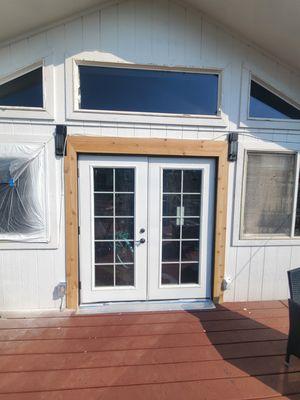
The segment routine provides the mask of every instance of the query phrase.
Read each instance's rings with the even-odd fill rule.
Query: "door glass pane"
[[[135,238],[134,231],[134,206],[135,168],[94,168],[94,232],[95,286],[103,287],[108,286],[133,286],[135,281],[134,251],[135,253],[134,242]]]
[[[200,230],[200,219],[199,217],[197,218],[183,218],[182,223],[182,238],[185,239],[197,239],[199,238]]]
[[[192,194],[192,195],[187,194],[183,194],[183,202],[184,212],[184,216],[199,216],[200,214],[200,197],[201,196]]]
[[[134,192],[134,171],[133,169],[123,168],[124,169],[120,168],[115,170],[115,191],[118,192]]]
[[[112,242],[106,242],[108,241],[103,242],[99,241],[101,242],[95,242],[95,262],[98,263],[113,263],[114,257],[114,243]]]
[[[122,194],[116,193],[115,196],[115,215],[118,216],[133,216],[134,214],[134,195],[132,194]]]
[[[186,264],[182,263],[181,266],[181,283],[186,284],[196,283],[197,285],[199,278],[198,279],[199,272],[199,264],[197,263],[188,263]]]
[[[116,286],[133,286],[134,284],[134,264],[125,264],[121,265],[116,265]]]
[[[164,193],[173,192],[175,192],[180,193],[181,189],[181,171],[179,170],[164,170],[163,175],[163,189]]]
[[[118,218],[118,216],[115,220],[115,229],[116,239],[125,240],[133,240],[134,238],[134,218]]]
[[[95,216],[113,216],[113,194],[108,193],[104,193],[98,194],[100,193],[95,193],[94,196],[94,210]]]
[[[113,169],[109,168],[95,168],[94,171],[94,191],[105,192],[113,192]]]
[[[121,241],[123,242],[116,242],[116,260],[114,260],[118,263],[131,263],[134,261],[133,258],[134,251],[133,242],[125,241]]]
[[[166,263],[162,264],[162,280],[161,278],[162,284],[179,284],[179,280],[180,264],[178,263]]]
[[[178,210],[180,206],[181,197],[179,194],[173,195],[175,194],[164,194],[163,197],[163,215],[166,216],[177,216]]]
[[[113,238],[113,218],[95,218],[94,224],[95,232],[95,240],[102,240],[100,239],[112,240]]]
[[[199,241],[182,241],[181,246],[182,244],[181,251],[181,260],[184,261],[197,261],[199,257]]]
[[[179,218],[163,218],[163,226],[162,233],[163,239],[179,239],[180,237],[180,223]]]
[[[201,191],[201,174],[199,174],[199,170],[186,170],[184,171],[183,172],[183,192],[188,193],[200,193]]]
[[[114,284],[114,266],[112,265],[96,265],[95,270],[95,286],[113,286]]]
[[[199,284],[199,262],[201,207],[201,198],[202,170],[194,169],[163,170],[162,216],[161,261],[161,284],[165,285]]]
[[[178,241],[163,241],[162,246],[162,261],[179,261],[180,242]]]

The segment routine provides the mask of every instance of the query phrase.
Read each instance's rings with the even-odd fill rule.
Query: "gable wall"
[[[236,37],[205,17],[198,11],[178,1],[155,0],[151,2],[144,0],[113,2],[100,9],[66,22],[34,35],[15,41],[0,49],[0,77],[8,75],[45,57],[53,77],[53,121],[46,120],[3,118],[0,110],[0,140],[33,141],[47,142],[50,160],[55,167],[48,174],[56,174],[58,184],[57,195],[57,212],[60,218],[58,243],[50,248],[42,249],[35,246],[10,246],[0,245],[0,309],[52,308],[59,306],[59,300],[53,300],[53,290],[58,283],[65,280],[64,247],[63,199],[61,190],[62,160],[54,158],[53,136],[56,123],[67,123],[69,134],[101,135],[107,136],[152,137],[225,140],[227,131],[239,130],[241,147],[300,150],[299,132],[287,123],[279,127],[248,129],[239,125],[242,76],[242,70],[252,69],[256,75],[266,80],[292,99],[300,103],[300,78],[295,72]],[[148,119],[134,123],[120,120],[99,122],[88,118],[72,120],[67,116],[67,108],[70,104],[70,94],[66,88],[66,81],[68,58],[79,57],[82,52],[89,57],[102,61],[204,68],[217,68],[223,70],[223,77],[221,105],[224,116],[224,126],[200,122],[190,125],[186,120],[170,124],[166,121],[153,122]],[[249,300],[287,298],[286,269],[296,265],[300,257],[300,245],[277,246],[269,243],[261,247],[231,246],[234,202],[235,170],[242,167],[241,161],[230,165],[228,225],[228,241],[226,274],[233,278],[233,282],[225,293],[225,300]]]

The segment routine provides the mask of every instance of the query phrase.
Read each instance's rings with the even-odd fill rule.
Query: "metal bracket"
[[[238,140],[238,133],[234,132],[232,132],[228,134],[228,161],[234,162],[232,161],[237,161]]]

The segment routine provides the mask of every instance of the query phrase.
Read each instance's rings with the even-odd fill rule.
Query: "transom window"
[[[162,113],[202,115],[218,115],[219,106],[218,101],[218,89],[219,75],[215,73],[204,73],[127,68],[79,65],[80,95],[79,108],[83,110],[101,110],[131,112]]]
[[[265,87],[254,80],[251,80],[250,101],[249,113],[249,117],[256,118],[283,119],[291,119],[296,120],[300,119],[300,109],[290,103],[289,102]]]
[[[296,170],[297,158],[296,154],[286,153],[254,152],[252,151],[247,153],[247,159],[245,171],[244,186],[244,197],[242,217],[242,224],[241,237],[244,239],[250,238],[279,237],[289,237],[300,236],[300,220],[299,215],[300,203],[299,186],[297,191],[295,190],[300,173]]]
[[[15,107],[38,108],[43,108],[43,72],[42,67],[39,67],[14,79],[12,79],[0,85],[0,106],[7,107]]]

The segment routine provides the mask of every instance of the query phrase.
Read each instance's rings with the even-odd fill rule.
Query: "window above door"
[[[216,69],[204,70],[193,68],[127,64],[119,62],[115,63],[109,63],[96,60],[89,55],[77,60],[70,58],[66,60],[67,98],[67,115],[69,119],[91,120],[95,121],[104,120],[108,122],[175,124],[197,125],[225,127],[228,122],[221,110],[222,90],[222,72]]]

